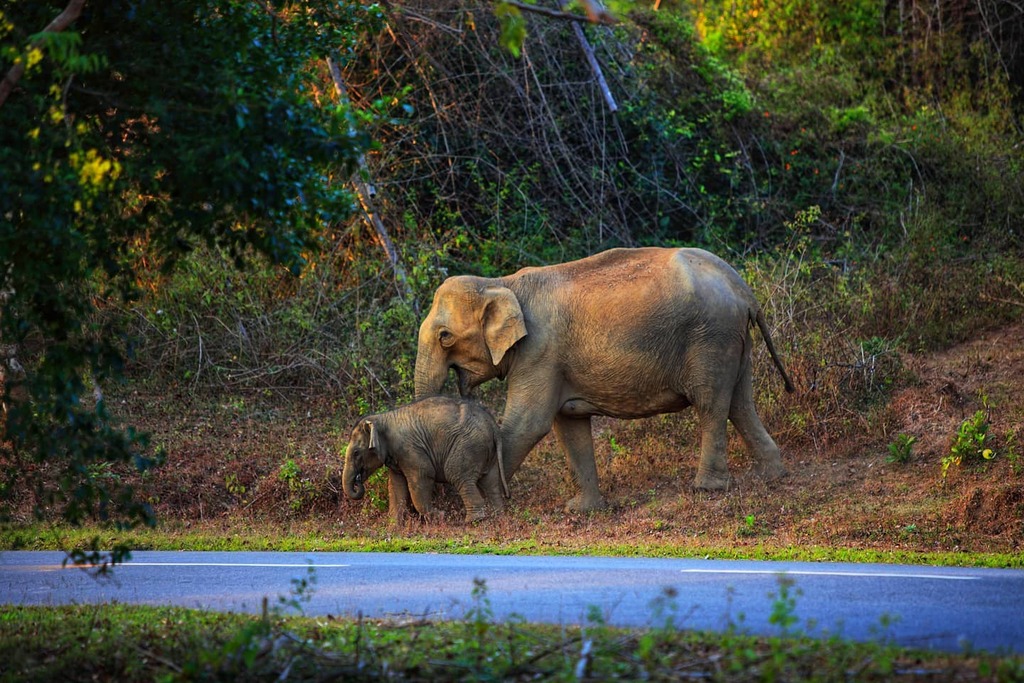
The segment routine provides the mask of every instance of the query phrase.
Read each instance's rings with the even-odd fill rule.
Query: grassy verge
[[[782,618],[778,637],[752,637],[734,632],[716,635],[678,630],[669,625],[641,631],[609,628],[596,617],[584,627],[574,628],[493,622],[483,583],[474,589],[475,605],[462,620],[448,622],[311,619],[266,609],[262,616],[211,613],[174,608],[137,607],[122,605],[0,609],[0,652],[5,653],[0,681],[103,680],[135,681],[248,680],[598,680],[616,678],[631,680],[673,680],[697,678],[721,681],[901,680],[1024,681],[1024,662],[1019,657],[915,652],[883,644],[866,644],[804,638]]]
[[[414,535],[392,535],[384,530],[377,535],[338,537],[315,525],[277,530],[231,527],[187,528],[170,525],[160,530],[141,529],[125,532],[97,527],[66,527],[33,525],[0,528],[0,550],[50,550],[109,549],[118,546],[141,550],[344,552],[402,552],[511,555],[581,555],[623,557],[706,558],[820,562],[891,563],[943,566],[964,566],[1024,569],[1024,553],[933,552],[893,549],[886,550],[812,546],[801,547],[760,544],[729,546],[710,546],[631,541],[614,544],[545,544],[529,539],[483,540],[468,536],[443,538]]]

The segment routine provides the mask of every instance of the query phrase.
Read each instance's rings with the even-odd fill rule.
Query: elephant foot
[[[484,509],[466,513],[465,522],[468,523],[474,523],[479,522],[487,518],[489,515],[488,510]]]
[[[726,490],[731,486],[732,478],[728,472],[723,473],[713,472],[699,471],[693,483],[693,488],[703,490],[715,491]]]
[[[767,482],[775,481],[788,475],[788,471],[780,461],[757,463],[753,470],[755,475]]]
[[[423,522],[429,524],[439,524],[445,521],[445,512],[435,507],[420,514],[420,517]]]
[[[586,496],[581,493],[574,497],[567,503],[565,508],[567,512],[580,513],[585,513],[603,510],[608,508],[608,504],[600,494],[593,496]]]

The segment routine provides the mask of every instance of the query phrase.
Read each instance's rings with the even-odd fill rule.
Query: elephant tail
[[[755,321],[760,331],[770,355],[784,381],[785,388],[788,393],[793,393],[795,389],[775,348],[764,316],[762,311],[758,308],[756,311]]]
[[[494,442],[496,446],[497,464],[504,497],[508,500],[510,497],[510,493],[505,474],[502,451],[502,438],[499,432],[495,431],[494,438]]]

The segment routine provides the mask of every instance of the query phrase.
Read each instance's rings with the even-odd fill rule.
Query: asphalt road
[[[532,623],[585,624],[597,615],[607,623],[622,626],[660,626],[670,618],[678,628],[718,631],[731,628],[755,634],[778,634],[781,628],[770,621],[773,609],[782,604],[782,577],[792,582],[785,592],[796,604],[788,609],[797,622],[790,628],[822,638],[833,635],[852,640],[884,640],[904,646],[953,651],[971,648],[991,651],[1024,653],[1024,571],[884,565],[627,558],[358,553],[135,552],[130,562],[115,569],[113,579],[97,579],[84,570],[62,566],[63,552],[0,552],[0,604],[133,603],[259,612],[265,597],[278,606],[303,579],[310,583],[298,604],[306,615],[445,619],[462,618],[478,604],[472,596],[475,579],[481,579],[495,621],[517,615]]]

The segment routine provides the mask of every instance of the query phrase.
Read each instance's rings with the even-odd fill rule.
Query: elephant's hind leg
[[[729,417],[755,460],[754,473],[768,482],[786,476],[787,471],[782,462],[780,450],[763,425],[755,409],[753,398],[749,363],[735,387]]]
[[[693,483],[694,488],[706,490],[723,490],[728,488],[732,481],[727,462],[727,417],[729,413],[730,394],[713,385],[694,392],[693,405],[698,414],[701,432],[701,449],[697,475]]]
[[[726,436],[726,423],[724,418],[701,415],[700,419],[701,423],[701,453],[697,475],[693,484],[694,488],[706,490],[723,490],[728,488],[731,482],[731,476],[728,469],[726,458],[727,441]]]

